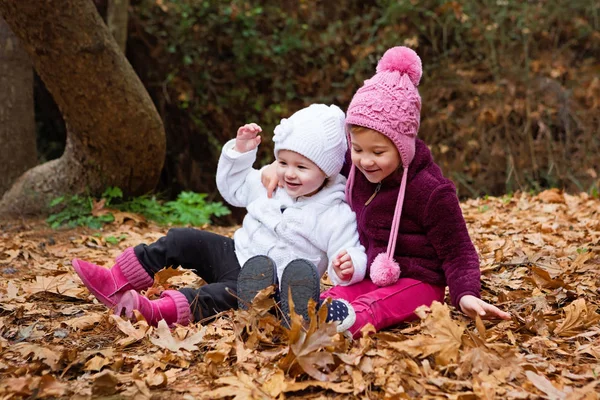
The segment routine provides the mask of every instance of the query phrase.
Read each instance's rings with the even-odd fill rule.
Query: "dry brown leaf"
[[[284,373],[281,369],[276,369],[273,374],[266,379],[262,386],[262,390],[269,394],[271,396],[276,398],[282,393],[286,391],[287,385]]]
[[[160,320],[157,327],[154,332],[157,336],[151,335],[149,340],[155,345],[161,348],[167,349],[174,352],[177,352],[182,349],[192,352],[198,350],[197,344],[202,341],[204,334],[204,326],[198,331],[192,333],[187,337],[183,339],[173,336],[167,324],[164,320]]]
[[[153,370],[148,373],[145,378],[145,382],[150,389],[155,389],[165,387],[168,383],[168,378],[165,372]]]
[[[162,269],[155,274],[154,278],[157,283],[161,284],[165,284],[170,278],[182,275],[186,272],[185,271],[182,267],[176,268],[168,267]]]
[[[563,193],[562,195],[561,191],[555,188],[551,188],[553,189],[546,190],[540,193],[537,197],[537,198],[543,202],[548,203],[565,203],[565,199]]]
[[[311,318],[311,325],[308,331],[292,326],[289,339],[290,343],[290,350],[284,360],[280,363],[280,367],[284,369],[288,368],[295,362],[308,374],[315,379],[322,381],[330,381],[336,377],[329,372],[329,365],[333,364],[333,355],[329,352],[341,346],[344,341],[338,333],[335,325],[330,323],[323,323],[317,324],[312,322],[316,320],[316,316],[313,311]],[[301,317],[292,312],[292,322],[298,326],[302,326],[303,322]]]
[[[112,363],[112,361],[104,357],[97,355],[91,359],[87,361],[84,367],[85,372],[86,371],[93,371],[97,372],[102,370],[102,368]]]
[[[82,330],[82,331],[91,329],[97,324],[104,320],[106,318],[106,314],[94,313],[89,313],[82,316],[67,320],[62,322],[69,326],[75,330]]]
[[[568,393],[573,390],[570,388],[565,388],[567,391],[557,389],[547,378],[536,373],[531,371],[525,371],[526,376],[532,384],[546,395],[548,399],[553,400],[561,400],[566,399]]]
[[[20,343],[11,347],[11,351],[20,353],[24,357],[28,357],[33,354],[32,360],[40,360],[54,371],[58,370],[59,364],[64,356],[62,348],[51,348],[35,344],[25,343]]]
[[[554,331],[554,334],[565,337],[568,337],[576,335],[582,330],[592,326],[600,321],[600,316],[596,311],[597,307],[589,306],[583,298],[579,298],[572,303],[565,307],[565,319],[558,325]]]
[[[223,342],[219,342],[216,349],[209,351],[205,352],[204,358],[208,361],[213,363],[220,364],[226,360],[230,353],[233,346],[229,343]],[[238,362],[242,362],[239,360],[238,358]]]
[[[105,370],[93,376],[92,392],[94,396],[109,396],[114,394],[118,391],[117,386],[119,384],[119,380],[113,372],[109,370]]]
[[[401,351],[406,351],[409,355],[424,357],[434,354],[436,355],[436,361],[442,365],[457,361],[459,350],[462,344],[462,336],[465,329],[463,324],[455,322],[450,316],[448,306],[435,302],[431,305],[430,314],[426,316],[422,323],[424,334],[418,335],[413,339],[400,342],[387,343],[387,345]]]
[[[42,292],[47,292],[60,294],[66,296],[76,297],[82,294],[85,291],[72,279],[73,275],[69,274],[64,274],[57,276],[36,276],[34,282],[22,285],[22,288],[26,293],[31,294]]]
[[[227,397],[231,397],[235,400],[258,399],[267,397],[265,392],[262,391],[253,381],[250,377],[242,372],[238,372],[235,376],[231,376],[220,378],[215,381],[215,384],[226,385],[222,387],[208,391],[202,394],[201,398],[208,399],[214,399]]]
[[[137,321],[134,326],[129,320],[126,320],[116,315],[110,315],[111,320],[115,322],[120,331],[128,337],[117,340],[117,344],[124,347],[143,339],[146,335],[150,328],[145,321]]]

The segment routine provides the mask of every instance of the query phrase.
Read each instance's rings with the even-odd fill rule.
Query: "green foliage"
[[[108,236],[104,238],[105,241],[110,244],[115,245],[124,240],[127,238],[127,235],[122,234],[117,237],[113,236]]]
[[[207,195],[191,192],[181,192],[175,201],[162,201],[150,195],[124,200],[122,191],[118,188],[111,187],[104,192],[101,199],[103,203],[103,212],[93,215],[94,199],[89,196],[76,195],[69,197],[60,197],[53,200],[49,206],[58,210],[49,216],[47,221],[50,226],[55,229],[61,226],[75,227],[80,226],[85,226],[95,229],[100,229],[103,224],[113,222],[114,216],[110,209],[140,214],[148,219],[164,225],[187,225],[198,226],[211,223],[211,217],[218,217],[230,214],[230,210],[220,202],[210,202],[206,200]],[[125,238],[124,237],[106,237],[105,241],[114,245]]]
[[[221,145],[234,136],[237,126],[252,121],[262,124],[265,139],[259,150],[259,161],[269,161],[271,157],[270,133],[281,118],[312,102],[335,103],[346,108],[355,90],[372,75],[378,58],[391,46],[406,45],[416,48],[423,61],[424,72],[420,90],[423,102],[420,136],[426,140],[447,176],[456,178],[461,195],[501,194],[507,191],[572,186],[579,180],[584,187],[591,181],[584,168],[574,167],[571,160],[578,159],[581,165],[599,165],[598,119],[592,117],[597,98],[576,88],[593,85],[598,57],[600,20],[597,2],[581,0],[566,2],[495,0],[416,0],[375,0],[368,2],[285,2],[237,0],[142,0],[133,3],[135,28],[130,47],[137,43],[144,56],[152,53],[147,82],[166,106],[165,125],[170,137],[170,156],[185,164],[192,136],[208,150],[193,161],[215,165]],[[194,169],[179,168],[178,173],[194,174]]]
[[[211,223],[211,216],[219,217],[230,214],[229,209],[220,202],[206,202],[207,194],[201,194],[185,191],[180,193],[175,201],[162,202],[157,200],[155,196],[142,196],[116,206],[120,210],[138,213],[160,224],[171,225],[188,225],[197,226]]]
[[[64,226],[70,227],[83,226],[87,226],[93,229],[100,229],[103,224],[113,222],[115,217],[111,214],[106,214],[98,216],[92,215],[93,198],[87,196],[72,195],[67,197],[63,196],[54,199],[50,204],[51,208],[57,208],[60,210],[50,215],[47,219],[47,223],[54,229]]]

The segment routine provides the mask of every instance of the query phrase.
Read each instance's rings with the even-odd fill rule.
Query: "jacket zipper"
[[[380,190],[381,188],[382,183],[380,181],[374,191],[374,192],[370,197],[365,203],[365,206],[368,206],[375,197]]]

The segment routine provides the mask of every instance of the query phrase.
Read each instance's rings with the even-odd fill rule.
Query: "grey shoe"
[[[257,294],[261,291],[272,285],[277,285],[277,271],[275,263],[271,258],[262,255],[258,255],[247,260],[244,264],[238,276],[237,286],[238,308],[247,310]]]
[[[291,290],[291,295],[296,313],[302,316],[306,322],[309,320],[308,305],[310,299],[314,299],[315,305],[319,305],[320,285],[320,281],[318,272],[314,264],[304,259],[297,259],[290,262],[283,271],[280,288],[281,303],[284,325],[288,327],[291,320],[290,307],[288,294]]]

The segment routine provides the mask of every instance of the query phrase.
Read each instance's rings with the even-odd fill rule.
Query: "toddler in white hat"
[[[345,201],[345,178],[340,173],[348,147],[345,131],[345,115],[336,105],[313,104],[285,119],[275,128],[273,138],[277,173],[284,190],[278,190],[270,200],[260,180],[260,171],[252,168],[261,138],[258,134],[263,130],[256,124],[248,124],[239,128],[236,139],[230,141],[224,147],[217,171],[217,185],[223,197],[232,205],[247,208],[248,212],[241,227],[234,235],[235,251],[242,269],[238,278],[239,307],[245,308],[257,292],[270,285],[280,283],[282,310],[287,314],[290,291],[297,311],[307,317],[308,298],[312,298],[318,303],[319,293],[305,292],[306,280],[318,280],[327,270],[333,282],[347,285],[364,279],[366,268],[366,256],[357,233],[355,215]],[[337,328],[343,330],[350,321],[343,305],[331,305],[330,319],[343,322]],[[334,261],[344,265],[344,276],[336,276],[332,266]]]
[[[237,137],[224,146],[217,169],[217,185],[223,197],[232,205],[247,208],[247,214],[240,229],[236,231],[233,238],[193,228],[171,228],[167,234],[151,244],[142,243],[127,249],[117,257],[113,266],[108,268],[78,259],[73,260],[73,267],[91,293],[100,301],[120,314],[133,318],[135,309],[153,326],[163,318],[169,325],[211,321],[218,313],[237,307],[247,308],[257,293],[271,285],[277,285],[276,298],[281,293],[281,308],[287,318],[290,312],[289,300],[293,299],[297,312],[307,319],[309,299],[319,303],[319,279],[327,270],[335,284],[351,284],[364,279],[367,259],[364,247],[360,244],[355,215],[345,201],[345,178],[339,174],[347,149],[344,113],[336,106],[312,105],[281,121],[275,130],[274,137],[277,174],[285,186],[270,199],[262,183],[260,171],[253,169],[262,128],[253,123],[238,128]],[[206,285],[163,291],[159,299],[153,300],[139,293],[152,286],[155,274],[163,268],[179,266],[191,270],[206,281]],[[345,332],[355,321],[354,310],[345,300],[333,300],[328,306],[328,320],[338,322],[338,331]],[[338,275],[333,265],[342,272]]]

